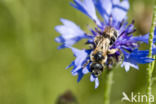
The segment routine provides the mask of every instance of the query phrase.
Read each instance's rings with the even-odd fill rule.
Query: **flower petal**
[[[99,20],[96,15],[96,11],[92,0],[82,0],[84,1],[78,0],[74,0],[74,3],[71,3],[72,6],[85,14],[89,17],[94,21],[95,21],[97,25],[101,26],[101,24]]]
[[[98,78],[95,78],[95,88],[98,88],[99,84],[99,82]]]
[[[136,69],[139,69],[138,65],[133,64],[128,62],[123,62],[121,66],[121,67],[125,67],[125,71],[128,72],[131,66],[132,67]]]
[[[74,62],[75,62],[75,65],[80,65],[84,64],[84,61],[87,61],[87,58],[90,52],[89,50],[81,50],[71,47],[70,48],[74,54],[74,55],[76,58]]]
[[[83,38],[87,38],[88,37],[76,24],[71,21],[65,19],[61,19],[61,22],[65,25],[57,26],[55,27],[56,31],[60,33],[62,35],[58,37],[56,37],[55,41],[59,43],[63,43],[62,44],[59,48],[59,49],[64,48],[67,46],[71,46]]]
[[[147,44],[148,44],[149,40],[149,33],[145,35],[136,36],[132,38],[133,41],[138,42],[143,42]],[[156,27],[155,27],[153,41],[153,43],[156,43]]]
[[[153,48],[152,53],[152,55],[156,55],[156,48]]]
[[[112,14],[113,18],[114,18],[118,21],[122,21],[124,18],[125,20],[125,18],[127,14],[127,12],[129,8],[129,4],[128,0],[123,0],[121,3],[120,0],[113,0],[113,7]]]
[[[148,44],[149,34],[144,35],[142,36],[143,35],[137,36],[132,37],[132,40],[136,42],[140,42],[138,41],[143,42]]]
[[[89,71],[89,65],[91,64],[89,64],[84,68],[83,69],[83,65],[87,62],[89,54],[90,54],[91,50],[81,50],[71,47],[67,47],[71,49],[74,54],[74,55],[76,58],[67,68],[71,67],[72,65],[73,67],[73,68],[71,72],[72,72],[72,75],[78,75],[78,81],[77,79],[78,82],[82,79],[83,75],[88,73]]]
[[[124,19],[125,19],[127,12],[129,8],[129,4],[128,0],[123,0],[121,3],[120,0],[94,0],[94,3],[97,9],[100,14],[104,19],[106,24],[110,23],[109,22],[109,18],[112,14],[113,18],[113,20],[120,22]]]
[[[91,74],[90,76],[90,80],[91,82],[95,81],[95,77]]]
[[[141,51],[137,49],[133,50],[133,52],[129,53],[125,52],[127,51],[122,50],[122,51],[124,55],[124,60],[122,66],[122,67],[125,66],[125,70],[128,71],[130,66],[136,68],[134,69],[138,69],[137,63],[138,64],[142,64],[151,63],[151,62],[155,60],[151,58],[149,58],[147,57],[149,53],[149,51],[148,50],[142,51]]]
[[[97,9],[100,14],[104,19],[107,24],[108,24],[109,18],[110,14],[111,16],[112,8],[112,1],[110,0],[94,0],[94,3]]]
[[[82,79],[84,75],[81,70],[79,71],[78,72],[78,77],[77,82],[80,82],[81,78]]]

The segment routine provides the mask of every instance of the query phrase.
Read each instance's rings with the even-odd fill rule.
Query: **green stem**
[[[153,62],[148,64],[147,73],[147,91],[146,91],[148,99],[149,99],[150,95],[152,94],[152,73],[154,69],[155,61]],[[152,58],[152,48],[153,43],[154,31],[156,23],[156,1],[154,7],[153,12],[153,16],[152,25],[150,31],[150,33],[149,36],[150,34],[149,39],[149,58]],[[148,100],[147,104],[151,104],[152,103],[148,101],[150,100]],[[154,59],[156,57],[154,56],[153,56]]]
[[[105,82],[104,95],[104,104],[110,104],[110,100],[111,88],[113,80],[113,70],[109,70],[111,71],[106,71],[105,78]]]
[[[152,61],[152,69],[151,73],[153,73],[154,68],[155,64],[155,60],[153,63]],[[156,56],[153,56],[153,59],[156,59]]]

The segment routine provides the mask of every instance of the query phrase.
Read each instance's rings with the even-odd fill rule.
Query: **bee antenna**
[[[109,21],[109,25],[113,25],[112,24],[113,19],[112,21],[112,15],[110,15]]]
[[[101,36],[102,34],[102,32],[97,29],[99,28],[95,28],[95,31],[99,33]]]

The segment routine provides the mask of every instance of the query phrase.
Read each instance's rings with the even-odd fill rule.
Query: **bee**
[[[113,63],[114,63],[113,58],[114,58],[113,56],[108,58],[108,55],[112,55],[116,53],[119,50],[117,49],[110,49],[110,48],[116,40],[118,35],[116,30],[112,27],[108,26],[109,27],[106,27],[102,33],[98,33],[100,34],[96,36],[94,40],[95,47],[94,48],[90,55],[90,62],[91,60],[90,69],[91,73],[97,77],[97,76],[101,75],[106,64],[107,68],[108,67]],[[111,64],[109,64],[110,62]]]

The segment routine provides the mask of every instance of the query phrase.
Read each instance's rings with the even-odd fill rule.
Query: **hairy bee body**
[[[110,27],[107,27],[105,28],[103,33],[99,33],[99,35],[95,37],[94,41],[95,47],[91,53],[90,56],[91,63],[92,62],[90,66],[91,72],[93,74],[96,76],[98,76],[102,73],[103,69],[105,66],[106,63],[107,65],[106,61],[108,61],[110,63],[112,59],[109,58],[108,60],[108,55],[116,53],[119,50],[117,49],[110,49],[110,46],[112,46],[112,44],[116,41],[117,37],[117,32],[114,28]]]

